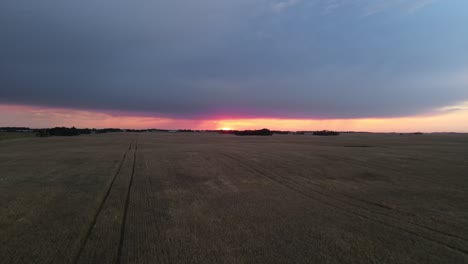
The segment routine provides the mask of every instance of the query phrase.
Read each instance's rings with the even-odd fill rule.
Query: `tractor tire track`
[[[352,164],[357,166],[370,168],[378,170],[384,169],[392,172],[396,175],[402,176],[403,179],[405,176],[409,176],[402,173],[401,170],[396,169],[393,167],[383,165],[375,164],[369,162],[361,161],[351,158],[335,155],[327,155],[321,154],[320,157],[327,160],[339,160],[346,163]],[[449,186],[449,185],[434,181],[425,177],[419,176],[420,175],[411,174],[412,178],[431,185],[442,186],[445,188],[457,191],[464,192],[464,190],[456,187],[457,186]]]
[[[88,228],[85,236],[81,242],[80,245],[79,249],[75,257],[74,258],[73,263],[77,263],[80,256],[91,234],[92,230],[96,223],[99,215],[103,208],[105,203],[108,198],[115,181],[123,166],[125,160],[126,160],[128,153],[131,149],[133,143],[130,143],[129,146],[124,153],[117,167],[116,171],[113,175],[111,180],[107,188],[104,196],[101,201],[95,214],[93,217],[91,222]]]
[[[391,228],[396,229],[434,243],[447,247],[447,248],[468,256],[468,250],[433,238],[398,225],[394,223],[390,223],[350,209],[330,202],[311,195],[303,190],[295,186],[304,187],[296,182],[275,173],[259,166],[247,160],[224,153],[219,153],[222,155],[236,162],[240,165],[266,178],[272,182],[282,186],[306,197],[349,214],[375,222]],[[328,195],[309,189],[311,191],[331,200],[342,202],[329,195]],[[348,204],[354,207],[358,207],[356,205]]]
[[[396,208],[394,208],[378,203],[360,198],[329,187],[323,184],[321,184],[309,178],[302,175],[294,174],[299,177],[300,177],[311,184],[327,190],[335,194],[339,194],[349,199],[366,204],[399,213],[404,217],[417,217],[419,215]],[[350,203],[333,195],[334,199],[372,212],[381,215],[400,221],[404,221],[411,224],[419,226],[419,227],[451,237],[468,242],[467,238],[452,233],[448,233],[432,227],[413,221],[396,217],[383,212],[375,211],[369,208]],[[323,154],[319,157],[329,160],[340,160],[348,164],[352,164],[361,167],[365,167],[379,170],[383,169],[391,171],[401,176],[405,175],[399,170],[385,166],[382,166],[365,162],[359,161],[355,159],[338,156],[324,155]],[[430,218],[430,222],[460,230],[461,227],[448,222],[442,221],[436,219]],[[429,183],[437,185],[435,182],[429,181],[422,177],[415,177],[417,179]],[[307,155],[298,155],[295,153],[289,153],[289,155],[293,155],[304,158]],[[295,163],[293,159],[288,159],[288,163]],[[299,185],[302,183],[295,182]],[[268,169],[263,166],[264,169],[269,170]],[[258,166],[262,166],[259,163]]]
[[[107,190],[104,198],[95,216],[77,255],[75,256],[74,263],[115,263],[119,258],[121,234],[125,221],[126,202],[128,191],[131,186],[131,180],[133,176],[137,149],[137,141],[131,143],[119,165],[118,171],[113,176],[112,183]],[[130,159],[130,154],[133,150],[133,160]]]
[[[128,210],[130,199],[130,195],[133,183],[133,179],[135,174],[136,168],[136,164],[138,145],[138,139],[135,143],[135,147],[133,155],[132,171],[131,172],[129,184],[127,190],[125,202],[125,206],[124,208],[122,226],[121,224],[120,238],[118,250],[118,254],[116,263],[121,263],[123,246],[124,240],[125,228]]]
[[[295,174],[295,175],[303,179],[307,182],[331,193],[340,195],[351,200],[362,203],[392,211],[392,212],[396,211],[402,215],[417,217],[418,215],[398,209],[392,208],[382,204],[357,197],[329,187],[316,181],[304,176]],[[391,218],[397,221],[403,221],[408,223],[428,230],[434,232],[450,237],[461,240],[465,242],[468,242],[467,238],[454,234],[448,233],[440,230],[417,222],[402,218],[396,217],[384,212],[376,211],[367,207],[344,200],[334,196],[332,198],[339,201],[352,206],[358,207],[369,212]],[[459,228],[451,224],[431,219],[435,223],[444,225],[449,226],[453,228]],[[320,193],[324,196],[330,196],[317,190],[311,190],[315,192]],[[266,170],[272,171],[259,164],[257,165],[261,167]],[[296,183],[297,185],[301,185],[301,183],[295,181],[290,179],[291,181]],[[289,162],[293,162],[292,160],[288,160]]]

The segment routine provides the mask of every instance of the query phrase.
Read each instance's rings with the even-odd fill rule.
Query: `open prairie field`
[[[275,135],[271,137],[247,137],[202,133],[117,133],[72,137],[28,138],[0,141],[0,263],[350,263],[468,263],[468,135],[456,134],[424,135],[420,136],[391,134],[346,134],[335,137],[321,137],[305,135]]]
[[[24,132],[0,132],[0,141],[5,140],[9,140],[20,139],[28,137],[34,137],[36,136],[35,133],[29,132],[28,133]]]

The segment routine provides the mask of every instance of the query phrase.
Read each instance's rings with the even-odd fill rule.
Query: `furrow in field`
[[[453,250],[468,256],[468,249],[457,243],[452,240],[446,241],[441,241],[440,239],[434,238],[435,232],[428,232],[419,227],[414,225],[409,229],[409,225],[403,225],[394,221],[394,220],[384,216],[376,217],[373,213],[368,210],[364,210],[351,204],[338,200],[333,195],[329,195],[310,189],[304,189],[304,186],[290,179],[280,175],[262,167],[255,163],[233,154],[219,153],[222,155],[253,171],[275,183],[287,188],[302,195],[349,214],[362,218],[399,230],[428,241],[439,244]],[[312,195],[310,192],[318,195]],[[351,209],[349,206],[355,207]]]
[[[131,173],[125,200],[125,205],[123,213],[121,228],[119,243],[117,259],[116,263],[121,263],[122,256],[123,252],[123,244],[126,225],[127,220],[127,214],[130,200],[131,196],[131,192],[136,168],[137,153],[138,147],[138,141],[136,141],[134,150],[133,155],[133,159]]]
[[[128,148],[124,153],[117,167],[117,169],[112,178],[102,199],[90,224],[85,236],[80,244],[80,247],[73,262],[76,263],[82,252],[90,236],[94,226],[95,226],[97,219],[105,203],[108,198],[113,185],[117,177],[121,170],[128,153],[131,149],[132,145],[132,143],[130,143]]]
[[[162,225],[167,219],[167,211],[165,203],[161,201],[160,194],[162,186],[161,180],[165,175],[165,170],[161,169],[159,161],[147,160],[148,156],[145,152],[145,146],[143,146],[143,150],[138,152],[138,158],[135,166],[138,173],[133,180],[133,186],[131,190],[125,230],[123,238],[122,253],[120,263],[171,263],[169,260],[170,256],[177,253],[177,248],[170,248],[163,244]]]
[[[217,176],[212,168],[213,162],[210,154],[207,162],[207,155],[198,153],[178,152],[168,152],[163,155],[157,152],[150,152],[151,156],[147,154],[148,148],[138,152],[137,165],[138,173],[134,179],[128,211],[126,230],[125,230],[121,263],[218,263],[223,262],[223,257],[226,253],[222,246],[222,238],[214,235],[207,225],[213,216],[203,213],[213,197],[212,189],[206,189],[205,180],[214,180]]]
[[[345,192],[321,183],[299,173],[289,172],[287,175],[297,177],[305,181],[305,184],[311,185],[310,187],[318,191],[332,192],[334,199],[338,199],[346,203],[351,203],[355,206],[361,207],[374,213],[383,215],[400,221],[404,221],[410,224],[416,225],[422,228],[464,241],[468,243],[468,239],[455,233],[465,228],[457,223],[453,223],[436,219],[432,217],[426,217],[394,207],[390,207],[384,204],[365,199],[357,196],[348,194]],[[328,157],[324,160],[334,161],[339,160],[354,165],[359,168],[373,168],[378,171],[382,170],[385,171],[387,167],[367,162],[363,162],[352,158],[318,155],[323,158]],[[300,163],[297,161],[309,157],[295,152],[289,152],[288,154],[281,157],[281,159],[285,159],[286,164],[290,167],[303,167],[305,163]],[[280,158],[273,152],[266,151],[261,155],[268,156],[268,159],[274,160]],[[400,175],[400,177],[405,178],[401,171],[393,168],[388,170],[394,174]],[[443,231],[432,226],[440,226],[453,232]],[[319,175],[324,172],[315,171]],[[303,182],[295,181],[299,184],[304,184]],[[422,180],[421,177],[415,177],[419,180]],[[410,179],[415,178],[413,174]],[[262,166],[259,162],[257,165]],[[288,169],[283,166],[282,168]],[[438,186],[433,183],[432,185]],[[319,188],[314,188],[314,186]]]
[[[75,259],[75,263],[115,263],[118,258],[122,227],[124,223],[124,216],[127,196],[125,195],[128,191],[130,187],[136,150],[136,143],[130,145],[122,160],[118,170],[114,176],[101,204],[99,207],[95,217],[85,238],[82,246]],[[130,157],[133,149],[133,159]]]
[[[328,195],[334,199],[353,206],[359,207],[372,213],[386,216],[398,221],[403,221],[416,226],[450,237],[468,242],[468,239],[457,234],[446,232],[430,226],[430,224],[435,224],[449,226],[453,228],[457,228],[449,223],[438,221],[435,219],[430,219],[431,221],[425,224],[418,222],[413,218],[408,218],[408,216],[414,217],[418,215],[396,208],[392,208],[377,202],[375,202],[351,195],[331,187],[299,174],[294,174],[294,176],[298,177],[305,181],[305,183],[310,184],[308,188],[313,188],[315,192],[321,192],[323,195]],[[294,159],[288,158],[288,164],[293,164],[300,166]],[[265,169],[270,170],[260,164],[256,165],[261,166]],[[295,181],[295,182],[300,185],[304,184],[297,181]],[[395,217],[395,213],[400,214]],[[324,192],[331,193],[329,194],[325,194]],[[423,219],[419,218],[420,222]],[[293,181],[294,181],[292,178],[288,177]],[[314,188],[313,186],[317,187],[319,188]]]
[[[326,155],[320,154],[319,156],[325,159],[330,160],[337,161],[339,160],[349,164],[353,164],[357,166],[364,167],[372,168],[378,170],[382,170],[391,171],[395,175],[402,177],[408,176],[407,174],[403,174],[401,170],[395,169],[394,167],[390,166],[361,161],[357,160],[353,158],[345,157],[338,155]],[[410,174],[413,181],[415,179],[433,186],[442,186],[446,188],[463,192],[464,190],[452,185],[452,186],[439,182],[431,180],[431,179],[414,174]]]

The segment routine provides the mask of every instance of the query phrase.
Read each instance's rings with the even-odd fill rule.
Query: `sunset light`
[[[0,0],[0,263],[268,263],[468,263],[468,195],[468,0],[98,0]]]
[[[124,113],[114,114],[110,112],[30,106],[0,104],[3,126],[21,126],[25,123],[34,128],[61,126],[70,126],[93,128],[104,128],[115,127],[139,129],[157,128],[164,129],[170,129],[189,128],[197,130],[236,130],[269,128],[275,130],[295,131],[316,130],[360,131],[383,132],[410,132],[414,131],[431,132],[468,132],[468,122],[459,122],[459,120],[468,120],[468,102],[442,108],[429,114],[404,117],[386,118],[363,118],[341,119],[304,119],[282,118],[228,118],[218,119],[214,118],[198,119],[171,118],[143,115],[132,113]]]

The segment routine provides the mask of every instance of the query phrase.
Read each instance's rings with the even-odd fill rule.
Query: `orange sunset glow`
[[[267,128],[277,130],[288,130],[292,131],[307,130],[320,130],[325,129],[330,130],[351,131],[388,132],[410,132],[414,131],[431,132],[468,132],[468,122],[460,122],[460,120],[468,120],[468,102],[455,106],[442,108],[430,114],[418,116],[387,118],[330,119],[289,119],[267,118],[206,119],[200,120],[144,116],[130,113],[115,115],[98,111],[80,110],[20,105],[0,105],[0,110],[2,117],[0,126],[22,126],[26,123],[35,128],[59,126],[69,126],[95,128],[105,128],[112,127],[142,129],[152,128],[169,129],[182,129],[187,128],[199,130],[237,130]]]
[[[5,263],[267,263],[468,263],[468,205],[468,0],[78,0],[0,0],[0,264]]]

